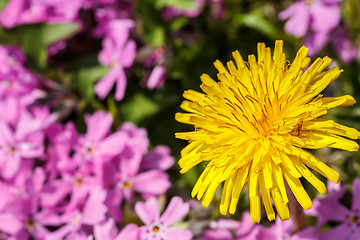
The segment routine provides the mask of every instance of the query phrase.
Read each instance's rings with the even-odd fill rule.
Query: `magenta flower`
[[[4,202],[0,203],[0,231],[10,236],[9,239],[30,239],[31,236],[34,239],[44,239],[49,232],[45,226],[47,226],[59,223],[59,219],[57,214],[49,209],[43,209],[40,211],[41,207],[38,196],[41,193],[43,184],[45,180],[45,175],[42,168],[36,168],[29,174],[23,171],[13,183],[13,185],[9,185],[1,184],[1,188],[2,198],[6,198]]]
[[[203,10],[205,3],[205,1],[203,0],[193,0],[196,5],[194,8],[190,9],[183,9],[172,7],[167,7],[163,9],[162,15],[164,19],[169,20],[173,19],[173,18],[181,16],[189,18],[194,18],[201,14],[201,13]]]
[[[313,56],[315,55],[325,47],[328,42],[330,38],[330,34],[326,32],[313,32],[309,34],[308,34],[305,39],[304,42],[304,47],[305,45],[308,49],[308,54],[309,56]]]
[[[337,27],[340,22],[340,4],[341,0],[314,0],[310,1],[304,0],[299,0],[292,5],[288,8],[279,14],[279,18],[282,20],[288,19],[285,25],[285,31],[297,37],[303,37],[310,30],[316,33],[318,32],[325,33],[329,32],[336,27]]]
[[[328,182],[327,186],[328,188],[328,192],[326,197],[324,198],[315,198],[313,201],[313,206],[310,210],[305,211],[306,215],[317,217],[317,226],[320,227],[324,225],[326,223],[331,219],[327,213],[329,210],[330,212],[332,207],[338,205],[339,200],[343,197],[346,191],[347,187],[346,185],[340,186],[340,184],[335,184],[329,181]]]
[[[33,159],[42,156],[44,151],[43,139],[44,135],[42,132],[41,122],[36,119],[32,118],[29,113],[23,113],[23,114],[16,126],[16,128],[14,129],[6,123],[0,120],[1,137],[0,135],[0,166],[1,176],[6,179],[10,179],[16,174],[19,169],[20,164],[23,159]]]
[[[142,161],[141,166],[142,169],[159,169],[164,171],[168,169],[172,166],[174,162],[174,158],[170,155],[170,150],[167,146],[161,145],[155,147],[152,151],[145,156]]]
[[[11,28],[23,24],[27,24],[44,22],[49,23],[58,23],[74,21],[76,19],[78,12],[82,6],[84,0],[16,0],[10,0],[0,15],[0,24],[7,28]]]
[[[139,155],[138,149],[132,147],[126,146],[120,156],[116,160],[105,165],[104,172],[108,173],[104,177],[104,183],[108,192],[108,197],[106,201],[111,216],[118,221],[121,221],[121,213],[119,207],[123,200],[130,201],[133,197],[135,193],[140,193],[145,198],[156,196],[165,193],[167,189],[171,186],[168,175],[162,171],[156,169],[145,171],[141,171],[141,162],[143,155]]]
[[[99,188],[94,188],[90,193],[88,198],[82,207],[75,208],[67,211],[60,217],[63,224],[66,224],[57,230],[48,234],[45,239],[50,240],[66,239],[67,240],[77,239],[88,235],[86,232],[89,227],[93,227],[98,224],[99,224],[105,220],[105,216],[107,212],[107,209],[104,204],[104,201],[106,197],[106,192]]]
[[[190,207],[188,203],[184,203],[180,197],[175,196],[171,200],[167,208],[161,216],[158,204],[156,198],[151,198],[144,202],[137,202],[135,205],[135,210],[139,217],[145,225],[145,226],[140,227],[140,236],[141,240],[188,240],[192,239],[192,233],[188,230],[170,227],[172,224],[186,216],[189,211]]]
[[[166,70],[165,67],[158,65],[159,66],[155,66],[150,75],[147,81],[147,88],[151,90],[157,88],[162,88],[164,84]]]
[[[264,234],[265,229],[262,225],[253,224],[250,216],[250,212],[246,211],[242,215],[241,221],[237,221],[226,219],[220,219],[214,222],[210,222],[210,226],[212,229],[204,231],[203,237],[198,240],[234,240],[241,239],[256,240],[261,239],[262,234]]]
[[[335,50],[337,54],[340,58],[343,63],[347,64],[349,63],[357,57],[357,51],[350,40],[346,31],[344,28],[338,28],[333,35],[332,39],[332,43]]]
[[[85,162],[91,165],[92,169],[101,175],[102,171],[102,166],[103,162],[111,159],[120,153],[121,153],[127,140],[126,134],[121,131],[110,134],[110,132],[113,120],[111,114],[100,111],[96,111],[93,115],[89,115],[85,116],[85,121],[87,125],[87,133],[79,138],[79,142],[76,148],[76,154],[75,158],[80,162]]]
[[[108,35],[103,41],[103,48],[98,57],[101,64],[110,67],[109,71],[95,86],[95,91],[99,98],[104,99],[108,95],[115,83],[116,83],[115,98],[117,100],[121,100],[124,96],[127,83],[127,77],[126,79],[125,68],[132,67],[136,54],[136,45],[134,41],[128,39],[129,34],[132,26],[132,20],[120,20],[112,21],[110,28],[112,29],[108,34]]]
[[[139,240],[139,230],[138,226],[134,224],[127,224],[119,234],[117,228],[115,224],[114,220],[110,218],[108,221],[102,224],[96,225],[94,228],[94,236],[96,240],[107,240],[111,239],[116,240]]]
[[[322,209],[321,214],[327,219],[334,221],[339,222],[339,225],[331,229],[320,234],[319,237],[320,240],[355,239],[360,239],[360,179],[355,179],[353,183],[352,193],[353,195],[351,210],[348,209],[339,203],[337,202],[327,202],[320,206]]]

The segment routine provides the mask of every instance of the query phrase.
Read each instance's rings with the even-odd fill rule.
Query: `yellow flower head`
[[[258,61],[253,54],[248,57],[248,62],[244,62],[238,50],[232,53],[237,66],[230,60],[227,64],[227,69],[218,59],[214,64],[218,72],[219,81],[215,81],[206,74],[201,75],[203,93],[190,90],[184,92],[183,96],[187,99],[181,104],[181,108],[190,113],[177,113],[175,117],[178,122],[194,125],[195,131],[176,133],[177,138],[188,140],[189,144],[182,150],[179,162],[181,173],[185,173],[194,166],[204,161],[208,163],[193,189],[192,196],[202,200],[203,205],[207,207],[212,200],[220,184],[224,182],[219,212],[223,214],[235,212],[241,190],[246,182],[249,191],[251,219],[259,223],[261,216],[260,191],[269,221],[275,219],[271,198],[281,219],[289,219],[288,199],[284,183],[284,179],[303,208],[308,209],[312,207],[312,202],[299,180],[302,176],[308,181],[323,195],[326,191],[326,186],[307,168],[309,167],[337,184],[340,178],[339,174],[302,148],[316,149],[329,147],[352,151],[357,151],[359,147],[356,142],[343,138],[342,136],[354,139],[360,138],[360,133],[356,130],[319,117],[327,113],[327,109],[339,106],[347,106],[355,103],[354,97],[348,95],[339,97],[323,97],[320,93],[325,87],[339,76],[342,71],[338,67],[323,71],[330,64],[331,59],[327,57],[319,58],[305,71],[311,60],[306,56],[308,49],[304,47],[300,48],[292,64],[287,64],[282,41],[276,41],[274,53],[272,57],[270,48],[266,48],[264,43],[258,43]]]

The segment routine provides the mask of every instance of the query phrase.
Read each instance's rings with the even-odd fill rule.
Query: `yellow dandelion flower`
[[[309,169],[309,167],[336,184],[340,178],[339,174],[302,148],[315,149],[329,147],[352,151],[357,151],[359,147],[357,143],[342,137],[343,136],[353,139],[360,139],[360,133],[356,130],[319,117],[327,113],[327,109],[339,106],[348,106],[355,103],[354,97],[348,95],[337,97],[323,97],[320,93],[325,87],[339,76],[342,71],[338,67],[323,71],[332,62],[329,57],[319,58],[305,71],[311,60],[306,56],[308,49],[304,47],[300,48],[292,64],[287,64],[282,41],[276,41],[272,58],[271,51],[264,43],[258,43],[258,59],[253,55],[248,56],[248,62],[244,62],[238,50],[232,53],[237,66],[230,60],[225,67],[218,59],[214,64],[219,73],[217,82],[204,73],[201,77],[202,83],[201,88],[204,93],[188,90],[183,93],[184,99],[181,108],[190,113],[177,113],[175,117],[178,122],[194,125],[195,131],[176,133],[177,138],[188,140],[189,144],[182,150],[179,162],[182,174],[201,162],[208,162],[192,191],[192,196],[201,199],[205,208],[209,205],[220,185],[224,181],[220,206],[220,212],[223,214],[235,212],[241,190],[246,182],[249,190],[251,219],[259,223],[261,216],[260,192],[269,220],[275,220],[272,199],[279,216],[284,220],[289,218],[288,201],[284,179],[300,204],[305,209],[312,208],[312,202],[299,180],[302,176],[322,194],[326,192],[326,187]]]

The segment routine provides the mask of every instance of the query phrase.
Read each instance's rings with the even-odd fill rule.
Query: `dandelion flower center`
[[[338,68],[322,71],[330,64],[331,59],[327,57],[317,59],[311,66],[306,69],[310,62],[306,47],[301,47],[291,65],[287,62],[282,49],[283,41],[276,41],[274,53],[262,43],[258,43],[258,60],[251,54],[245,63],[239,52],[235,51],[233,55],[235,62],[229,61],[225,67],[218,59],[214,64],[219,73],[217,74],[218,82],[205,74],[201,75],[203,93],[190,90],[185,91],[183,95],[186,100],[181,104],[181,108],[189,113],[177,113],[175,117],[177,121],[195,126],[193,132],[176,133],[177,138],[188,140],[189,144],[182,150],[179,162],[182,174],[203,161],[208,163],[193,189],[192,196],[202,200],[203,205],[207,208],[219,187],[223,183],[220,211],[223,214],[235,212],[240,193],[244,185],[248,185],[252,221],[259,222],[261,217],[261,196],[269,220],[275,220],[273,203],[281,219],[289,219],[288,201],[284,179],[303,208],[308,209],[312,207],[311,200],[300,182],[300,178],[305,178],[321,193],[326,193],[326,186],[308,168],[312,169],[334,182],[338,182],[341,176],[303,148],[315,149],[329,147],[352,151],[358,151],[358,144],[343,137],[359,139],[360,133],[356,130],[319,117],[327,113],[327,109],[339,106],[348,106],[355,103],[354,98],[348,95],[337,97],[323,97],[320,93],[325,87],[339,76],[342,71]]]

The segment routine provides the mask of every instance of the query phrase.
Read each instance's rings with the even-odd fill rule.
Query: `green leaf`
[[[280,34],[279,32],[273,24],[263,16],[261,14],[257,13],[252,13],[248,14],[245,14],[239,15],[237,21],[243,25],[258,31],[259,32],[273,39],[275,39],[279,38]]]
[[[139,93],[135,95],[134,95],[132,99],[123,106],[122,111],[124,115],[126,121],[130,121],[135,123],[137,124],[142,120],[145,118],[153,115],[159,111],[160,107],[157,103],[152,100],[144,95],[140,93]]]
[[[99,65],[98,65],[91,67],[83,68],[79,70],[75,73],[75,77],[73,82],[72,85],[83,93],[86,97],[90,98],[94,96],[94,83],[105,75],[108,71],[108,67],[106,67]]]
[[[19,26],[9,30],[1,31],[1,35],[4,35],[4,38],[9,40],[14,39],[19,40],[24,52],[30,61],[38,68],[43,69],[46,67],[47,57],[47,47],[56,42],[70,37],[79,31],[79,26],[74,23],[67,23],[65,24],[57,24],[49,25],[43,24],[27,25]]]
[[[173,7],[186,10],[189,9],[193,9],[197,7],[197,5],[195,1],[191,0],[157,0],[155,4],[158,9],[165,7]]]
[[[4,9],[8,2],[8,0],[0,0],[0,11],[2,11]]]

